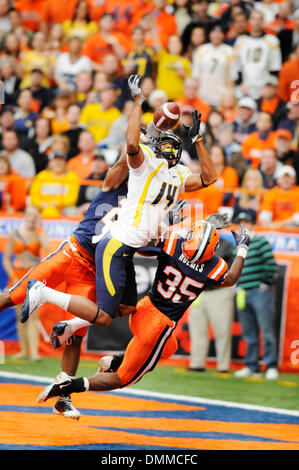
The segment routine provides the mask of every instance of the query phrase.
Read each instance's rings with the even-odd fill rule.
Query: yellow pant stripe
[[[115,290],[110,274],[110,270],[111,262],[113,256],[119,248],[123,245],[120,241],[113,239],[111,239],[107,244],[103,254],[103,272],[106,285],[108,291],[111,296],[114,296],[116,291]]]
[[[140,198],[138,203],[136,212],[134,217],[133,224],[134,227],[138,226],[140,222],[142,209],[147,193],[149,185],[150,185],[151,181],[156,174],[157,174],[164,163],[167,163],[164,161],[159,164],[157,168],[150,173],[146,181]]]

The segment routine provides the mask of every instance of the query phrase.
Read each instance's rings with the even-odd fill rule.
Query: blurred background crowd
[[[205,216],[223,206],[229,207],[233,217],[246,210],[257,224],[271,226],[297,226],[299,222],[299,157],[298,153],[299,119],[299,0],[275,1],[232,0],[228,1],[188,0],[14,0],[0,0],[0,71],[2,103],[0,114],[0,180],[1,210],[10,213],[24,211],[27,202],[38,208],[43,218],[66,216],[81,217],[99,189],[99,184],[125,144],[125,135],[132,104],[127,85],[128,75],[140,72],[145,100],[143,104],[143,126],[151,122],[155,109],[165,101],[177,101],[181,108],[181,120],[175,132],[181,136],[185,145],[182,162],[194,170],[198,169],[198,159],[182,125],[191,123],[193,109],[197,108],[202,114],[206,143],[217,169],[218,181],[200,193]]]

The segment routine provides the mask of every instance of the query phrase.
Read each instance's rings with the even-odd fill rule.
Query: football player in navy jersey
[[[170,357],[175,351],[177,347],[177,341],[173,333],[178,321],[191,304],[207,286],[222,287],[232,286],[236,283],[241,273],[251,239],[251,233],[242,225],[240,235],[232,230],[236,245],[237,255],[229,270],[225,261],[215,254],[219,241],[218,232],[214,225],[207,221],[200,221],[193,224],[190,231],[186,234],[174,231],[169,231],[156,248],[149,247],[150,252],[156,251],[158,258],[158,265],[154,282],[147,296],[138,302],[135,313],[130,316],[130,326],[133,336],[127,347],[124,355],[114,356],[104,358],[105,363],[100,361],[100,367],[97,373],[89,378],[83,377],[76,379],[69,378],[65,381],[58,384],[54,383],[44,388],[38,398],[38,402],[44,402],[50,398],[67,396],[75,392],[81,392],[89,390],[98,391],[110,390],[124,387],[137,382],[142,378],[144,374],[152,370],[160,359]],[[79,317],[89,320],[83,312]]]
[[[26,274],[23,279],[11,288],[9,292],[0,294],[0,312],[7,308],[24,303],[26,296],[27,281],[31,279],[43,281],[50,287],[54,288],[65,282],[66,284],[65,293],[83,295],[93,302],[97,301],[95,281],[95,254],[97,238],[102,232],[117,215],[117,210],[127,193],[127,183],[128,169],[126,161],[126,154],[125,152],[109,171],[98,194],[91,203],[82,220],[69,239],[63,242],[56,251],[48,256]],[[79,361],[82,339],[86,334],[88,328],[80,328],[64,350],[61,363],[65,375],[75,376]],[[131,289],[125,289],[121,307],[122,315],[127,315],[135,310],[137,298],[134,269],[128,273],[128,284]],[[74,408],[70,400],[64,400],[56,403],[53,411],[75,419],[80,417],[79,411]],[[55,292],[55,297],[60,296],[61,292]],[[73,318],[73,316],[66,313],[66,318]]]

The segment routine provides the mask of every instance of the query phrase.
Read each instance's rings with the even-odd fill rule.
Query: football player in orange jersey
[[[104,391],[124,387],[137,382],[148,372],[154,368],[161,357],[170,357],[176,350],[177,342],[173,333],[177,323],[187,309],[207,285],[217,287],[225,287],[234,285],[240,276],[250,243],[251,233],[242,225],[240,235],[232,230],[236,245],[237,255],[230,269],[224,260],[215,254],[219,240],[218,232],[212,223],[205,221],[200,221],[193,224],[190,231],[186,234],[176,231],[169,231],[156,248],[158,255],[158,266],[154,282],[147,296],[139,301],[134,314],[130,316],[130,326],[133,336],[127,347],[124,355],[106,358],[106,364],[101,364],[98,373],[88,378],[68,379],[60,383],[54,383],[44,388],[38,398],[39,404],[53,397],[64,396],[89,390]],[[108,369],[109,373],[101,372]],[[151,246],[149,250],[155,250]],[[79,315],[84,318],[84,314]]]

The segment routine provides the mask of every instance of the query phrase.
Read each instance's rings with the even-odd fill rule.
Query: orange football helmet
[[[195,223],[191,226],[191,229],[188,233],[185,241],[183,242],[182,247],[184,256],[190,261],[194,263],[202,263],[208,260],[213,257],[218,247],[219,243],[219,236],[217,231],[215,227],[210,223],[206,221],[202,220]]]

